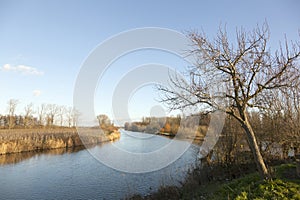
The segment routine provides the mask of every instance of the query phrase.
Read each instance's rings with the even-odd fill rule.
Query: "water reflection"
[[[16,164],[23,161],[27,160],[33,157],[44,155],[50,156],[53,155],[53,156],[57,155],[61,155],[67,153],[73,153],[78,152],[85,149],[85,147],[83,146],[78,146],[80,147],[68,148],[69,149],[63,148],[53,149],[37,151],[28,152],[16,153],[0,155],[0,165],[3,165]]]

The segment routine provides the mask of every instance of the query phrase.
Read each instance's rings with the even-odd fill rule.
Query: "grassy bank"
[[[90,144],[95,144],[103,142],[110,141],[120,138],[120,134],[117,130],[109,133],[110,134],[101,132],[97,129],[91,128],[80,128],[80,138],[77,132],[77,129],[73,128],[57,128],[51,129],[37,128],[35,129],[6,129],[0,130],[0,154],[15,153],[31,151],[50,149],[63,148],[68,148]]]
[[[300,200],[300,180],[296,173],[296,166],[293,164],[285,164],[273,167],[273,179],[266,181],[261,180],[257,172],[250,173],[239,178],[234,179],[230,181],[221,180],[217,180],[204,184],[199,184],[194,177],[189,177],[181,187],[175,187],[173,186],[160,188],[157,192],[145,197],[141,197],[138,194],[129,199],[144,199],[148,200],[161,199],[192,199],[225,200],[246,200],[250,199],[271,200]]]
[[[296,166],[292,164],[287,164],[274,167],[274,172],[272,180],[261,180],[257,173],[253,173],[225,184],[221,184],[216,190],[213,195],[209,196],[209,199],[217,200],[222,199],[234,199],[238,200],[257,199],[263,199],[270,200],[268,199],[296,200],[300,200],[300,179],[296,175]]]

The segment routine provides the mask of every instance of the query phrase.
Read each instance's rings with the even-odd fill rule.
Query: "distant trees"
[[[77,122],[80,114],[79,111],[74,108],[70,107],[69,107],[67,108],[66,109],[66,118],[68,126],[69,127],[73,126],[74,128],[77,124]]]
[[[72,109],[71,113],[72,125],[73,127],[77,126],[78,119],[80,115],[80,113],[77,109],[73,108]]]
[[[45,118],[46,106],[47,108],[46,104],[41,104],[38,108],[37,110],[39,126],[44,126],[44,122]]]
[[[99,126],[104,133],[106,134],[110,134],[117,130],[118,128],[114,126],[114,125],[108,116],[104,114],[100,114],[102,115],[98,115],[97,118],[99,125]]]
[[[33,103],[28,104],[26,107],[25,105],[24,112],[24,127],[27,128],[31,126],[32,124],[32,122],[33,116],[32,116],[34,112],[33,107]]]
[[[281,92],[281,90],[289,91],[297,86],[299,78],[299,70],[300,42],[288,44],[287,42],[276,51],[271,51],[268,45],[270,32],[266,23],[261,27],[257,27],[251,32],[247,32],[243,30],[237,31],[236,36],[236,40],[233,44],[229,39],[226,30],[220,28],[216,37],[211,40],[203,33],[191,32],[188,36],[193,44],[193,48],[190,52],[196,59],[195,65],[189,69],[190,78],[190,83],[187,83],[178,77],[170,77],[172,83],[172,87],[160,87],[159,90],[166,96],[161,100],[171,107],[171,109],[179,109],[200,104],[206,107],[206,112],[212,112],[217,110],[221,110],[236,119],[242,127],[245,133],[248,143],[261,176],[265,178],[269,177],[269,173],[262,156],[253,127],[249,119],[249,112],[253,109],[271,110],[268,106],[276,96],[275,91]]]
[[[15,124],[15,111],[17,106],[19,102],[17,99],[10,99],[7,104],[8,104],[8,113],[9,119],[8,121],[9,125],[9,129],[13,128]]]
[[[182,118],[179,114],[178,116],[174,117],[165,117],[161,118],[153,117],[143,117],[141,122],[134,122],[130,123],[126,122],[124,125],[125,130],[143,132],[156,134],[154,133],[168,133],[165,135],[168,135],[175,136],[177,133],[180,127],[184,128],[183,127],[181,123],[183,118]],[[209,120],[207,120],[208,115],[204,115],[200,113],[198,114],[199,118],[203,120],[200,120],[198,129],[196,134],[200,135],[204,136],[202,129],[203,126],[208,126]],[[185,127],[185,129],[186,135],[191,134],[195,134],[190,132],[194,131],[193,127]],[[184,119],[185,119],[187,118],[185,116]],[[190,128],[192,129],[187,129]]]
[[[58,106],[58,111],[59,121],[59,125],[62,126],[63,126],[64,122],[64,120],[67,108],[64,106]]]
[[[57,115],[58,115],[59,107],[58,105],[54,104],[48,104],[46,108],[46,125],[50,127],[52,127],[54,124],[54,120]]]
[[[163,128],[162,131],[163,132],[171,133],[171,127],[170,123],[167,122]]]
[[[107,115],[101,114],[102,115],[98,115],[97,118],[99,125],[100,126],[111,125],[111,121]]]
[[[7,115],[0,115],[0,128],[10,128],[8,129],[17,128],[23,128],[42,127],[47,128],[45,127],[52,128],[58,126],[62,127],[64,126],[71,127],[75,127],[77,124],[78,118],[80,114],[77,110],[71,107],[67,107],[62,105],[50,104],[41,104],[35,108],[33,103],[30,103],[25,106],[23,110],[23,114],[16,115],[16,110],[17,106],[20,102],[16,99],[10,99],[7,103]]]

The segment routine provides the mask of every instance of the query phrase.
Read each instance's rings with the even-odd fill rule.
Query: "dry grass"
[[[72,135],[77,134],[77,130],[74,128],[56,128],[52,129],[40,128],[36,128],[32,129],[1,129],[0,132],[0,142],[4,140],[10,140],[21,139],[25,137],[39,137],[45,135],[51,135],[59,137],[68,136]]]
[[[92,128],[79,128],[80,136],[78,134],[77,129],[73,128],[54,128],[50,129],[44,128],[37,128],[33,129],[4,129],[0,130],[0,154],[13,153],[30,151],[50,149],[57,148],[68,148],[77,146],[95,144],[107,141],[111,141],[116,139],[120,137],[120,133],[116,131],[109,134],[106,130],[102,131],[98,129]]]

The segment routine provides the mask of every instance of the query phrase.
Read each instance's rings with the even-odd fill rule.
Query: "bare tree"
[[[80,112],[75,108],[73,108],[72,113],[72,125],[73,127],[77,126],[78,118],[79,120]]]
[[[30,124],[32,121],[32,114],[34,113],[33,104],[34,103],[29,103],[31,104],[26,105],[24,109],[24,127],[27,128]]]
[[[59,119],[59,123],[61,127],[63,126],[64,118],[65,115],[67,110],[65,106],[58,106],[58,113]]]
[[[19,102],[19,100],[15,99],[11,99],[6,103],[8,104],[8,108],[9,122],[9,129],[13,128],[13,127],[15,124],[14,117],[15,119],[15,111],[17,106]]]
[[[79,111],[72,107],[68,107],[66,110],[67,123],[69,127],[73,126],[74,128],[77,124],[77,123],[79,116],[80,116]]]
[[[44,117],[46,110],[46,104],[42,104],[38,107],[37,111],[38,117],[38,121],[39,125],[43,126],[44,124],[45,115]]]
[[[297,86],[288,90],[284,90],[283,93],[284,99],[283,103],[287,104],[286,105],[283,109],[285,116],[284,116],[286,124],[288,125],[288,128],[287,128],[293,138],[292,140],[297,141],[299,141],[300,133],[300,85],[300,81],[299,79],[299,84],[297,84]],[[294,136],[298,136],[298,138],[296,137]]]
[[[203,33],[192,32],[187,35],[193,43],[193,47],[190,53],[197,59],[196,64],[189,69],[190,84],[178,77],[170,77],[172,84],[170,87],[159,87],[158,89],[165,94],[162,98],[162,101],[168,104],[171,109],[179,109],[185,107],[201,104],[206,105],[206,109],[211,112],[216,110],[220,110],[235,118],[240,123],[246,134],[247,140],[260,174],[264,178],[269,178],[269,173],[262,157],[254,131],[249,121],[248,114],[249,110],[253,108],[262,108],[267,109],[266,104],[266,99],[270,99],[268,91],[280,89],[286,87],[294,87],[296,79],[299,79],[299,66],[298,59],[300,55],[300,43],[287,42],[276,51],[271,51],[268,45],[269,37],[269,29],[266,23],[263,26],[257,27],[251,32],[247,32],[243,29],[236,31],[236,43],[231,43],[225,28],[220,28],[216,37],[212,41]]]
[[[55,118],[58,114],[59,109],[58,109],[59,107],[55,104],[49,104],[46,106],[47,114],[47,120],[46,118],[47,126],[48,126],[52,127],[54,124]]]
[[[72,107],[68,107],[66,110],[66,122],[68,125],[68,127],[71,127],[72,123],[73,109]]]

